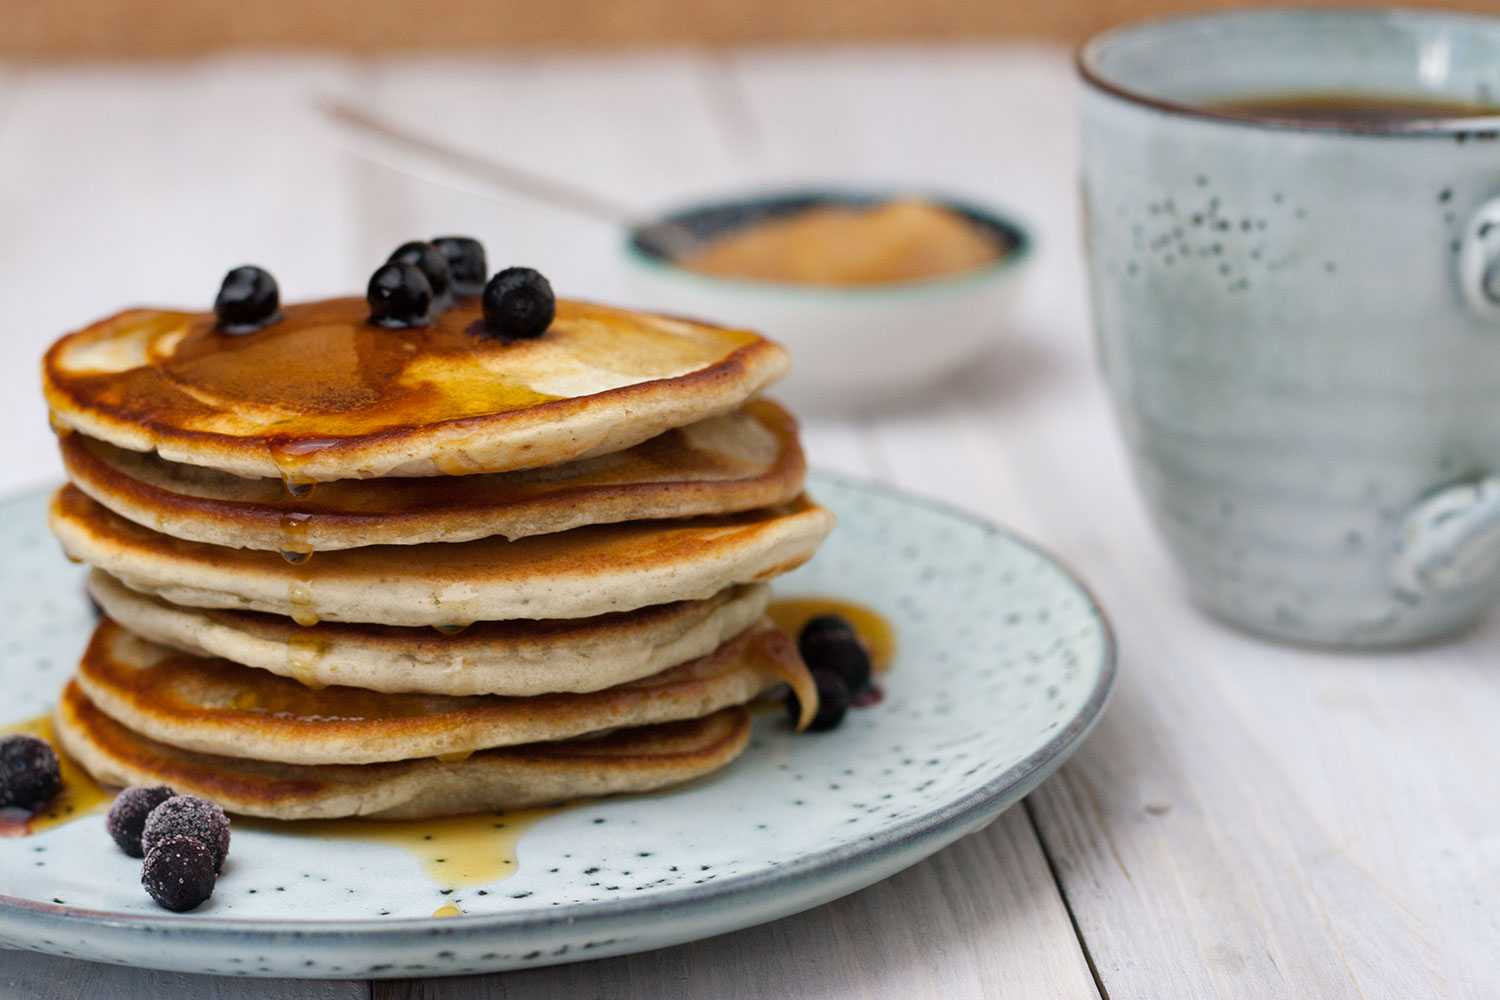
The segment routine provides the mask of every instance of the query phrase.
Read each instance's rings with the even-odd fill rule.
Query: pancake
[[[91,497],[130,520],[175,537],[217,545],[302,553],[373,545],[463,541],[492,536],[518,538],[593,524],[731,513],[788,502],[800,493],[806,469],[792,416],[770,401],[753,401],[739,411],[661,434],[628,450],[547,469],[467,476],[344,481],[322,484],[305,497],[291,496],[279,479],[249,479],[122,449],[80,434],[64,434],[60,446],[70,479]]]
[[[165,744],[208,754],[298,764],[365,764],[433,756],[462,757],[487,748],[564,740],[592,733],[702,717],[726,707],[744,704],[789,679],[794,681],[804,702],[817,691],[790,638],[767,621],[752,627],[711,653],[648,678],[598,692],[515,697],[479,696],[460,698],[413,694],[383,694],[350,687],[309,688],[293,680],[218,659],[197,657],[148,642],[106,619],[99,624],[79,664],[75,681],[99,709],[133,731]]]
[[[590,692],[637,680],[710,652],[757,621],[769,603],[770,589],[761,583],[731,588],[703,601],[684,601],[589,619],[476,623],[456,635],[444,636],[433,629],[327,622],[303,628],[285,617],[254,612],[184,608],[135,592],[97,569],[89,576],[88,589],[106,614],[129,630],[156,643],[201,656],[219,657],[296,679],[311,686],[343,685],[390,693],[412,692],[458,696],[489,694],[524,696],[556,692]]]
[[[74,682],[62,692],[53,720],[64,750],[97,780],[116,786],[167,784],[181,793],[208,798],[232,813],[278,819],[314,819],[346,817],[425,818],[552,804],[573,799],[654,790],[702,776],[726,766],[742,752],[750,737],[750,715],[742,708],[725,709],[700,719],[624,730],[596,738],[482,751],[462,761],[446,762],[434,758],[370,765],[294,765],[206,755],[171,747],[136,734],[98,710]]]
[[[321,620],[444,626],[517,619],[582,618],[682,600],[707,599],[730,584],[766,581],[803,563],[831,529],[834,516],[804,497],[782,507],[720,517],[640,522],[588,527],[513,541],[491,538],[460,543],[413,546],[377,546],[321,553],[296,566],[271,552],[226,548],[181,540],[146,529],[107,510],[71,485],[53,496],[50,525],[69,555],[100,568],[132,588],[187,606],[261,611],[288,616],[306,625]]]
[[[787,372],[789,361],[781,347],[748,331],[572,301],[559,301],[553,325],[540,338],[511,341],[483,335],[477,298],[461,300],[422,329],[390,330],[370,325],[364,299],[348,298],[285,306],[282,320],[249,335],[231,336],[216,332],[214,314],[144,309],[126,310],[59,339],[43,358],[44,392],[56,423],[126,449],[249,477],[279,477],[290,483],[387,477],[469,474],[543,467],[623,450],[675,427],[731,411]]]

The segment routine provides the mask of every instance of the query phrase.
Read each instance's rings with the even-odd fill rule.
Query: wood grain
[[[508,0],[449,0],[438,8],[415,7],[399,0],[326,0],[315,5],[288,0],[260,0],[252,5],[235,0],[123,0],[9,0],[6,32],[0,34],[0,55],[37,59],[195,56],[228,48],[326,49],[366,54],[439,49],[534,49],[551,46],[600,48],[870,41],[971,41],[1002,38],[1046,38],[1075,42],[1105,27],[1144,17],[1195,10],[1244,6],[1240,0],[1075,0],[1069,3],[973,3],[968,0],[754,0],[576,0],[547,4]],[[1407,0],[1407,6],[1453,7],[1442,0]],[[1361,0],[1322,0],[1327,5],[1357,5]],[[1495,9],[1483,0],[1470,0],[1473,10]]]
[[[909,1000],[914,997],[971,1000],[998,997],[1086,999],[1098,995],[1078,948],[1061,946],[1073,935],[1024,810],[1016,808],[992,825],[894,878],[833,903],[775,923],[684,946],[634,956],[496,976],[374,984],[374,1000],[574,1000],[585,997],[634,1000],[860,997],[870,1000]]]
[[[0,950],[0,1000],[104,1000],[168,1000],[175,997],[199,1000],[368,1000],[370,987],[366,982],[329,981],[260,980],[178,974],[95,964],[32,953]]]

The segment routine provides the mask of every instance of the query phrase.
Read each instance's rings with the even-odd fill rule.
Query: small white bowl
[[[654,226],[683,227],[703,239],[756,222],[821,205],[867,205],[912,195],[906,191],[797,190],[758,194],[702,204],[664,214],[658,222],[632,227],[623,243],[631,294],[639,305],[754,329],[784,344],[793,356],[793,372],[775,393],[806,409],[828,411],[909,395],[959,368],[967,360],[995,342],[1018,295],[1033,243],[1028,230],[1006,216],[951,197],[924,196],[997,235],[1008,249],[1004,257],[980,269],[931,279],[878,285],[830,287],[705,275],[678,266],[651,236]]]

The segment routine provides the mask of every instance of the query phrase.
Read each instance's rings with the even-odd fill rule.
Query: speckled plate
[[[1084,588],[1051,558],[1000,529],[950,509],[866,484],[819,475],[810,488],[841,520],[814,562],[779,582],[780,595],[829,594],[872,606],[894,623],[899,647],[882,705],[853,712],[837,732],[796,736],[778,714],[761,715],[746,755],[724,772],[668,793],[598,801],[549,816],[524,833],[510,877],[445,893],[401,846],[237,828],[231,860],[211,902],[188,915],[158,910],[138,886],[139,864],[115,850],[94,815],[24,838],[0,839],[0,943],[87,959],[192,972],[299,977],[423,976],[499,970],[629,953],[697,939],[778,918],[847,894],[903,869],[989,822],[1048,776],[1082,741],[1104,706],[1116,670],[1109,625]],[[47,712],[93,625],[79,569],[66,563],[44,527],[44,495],[31,494],[0,505],[0,614],[8,625],[0,642],[0,724]],[[434,910],[454,902],[466,915],[434,920]]]

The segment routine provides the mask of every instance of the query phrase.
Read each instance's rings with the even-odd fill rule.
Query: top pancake
[[[128,451],[79,434],[63,434],[60,447],[72,482],[94,499],[128,519],[174,537],[224,546],[304,553],[373,545],[463,541],[496,535],[514,539],[593,524],[731,513],[790,502],[800,493],[806,469],[794,419],[769,400],[754,400],[738,411],[665,432],[630,449],[551,468],[469,476],[354,480],[322,484],[304,496],[292,496],[277,479],[251,479],[163,460],[154,455]]]
[[[246,336],[217,333],[214,314],[130,309],[64,337],[48,351],[43,364],[44,392],[57,423],[132,451],[154,451],[171,461],[296,483],[396,476],[462,475],[549,466],[626,449],[664,431],[732,410],[785,373],[790,363],[781,347],[751,332],[572,301],[559,301],[553,326],[539,339],[507,341],[483,335],[477,299],[461,300],[422,329],[388,330],[367,324],[368,306],[362,299],[346,298],[286,306],[282,320]]]

